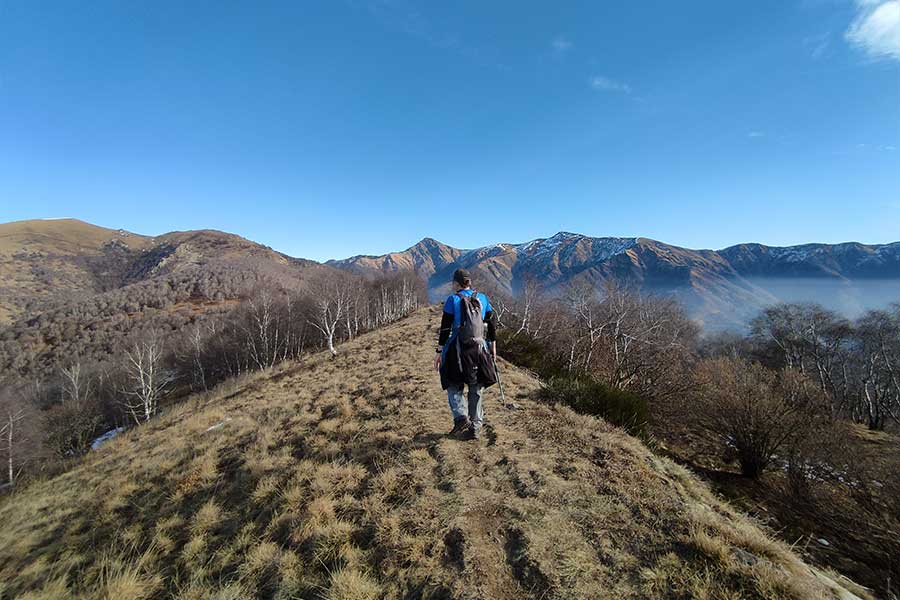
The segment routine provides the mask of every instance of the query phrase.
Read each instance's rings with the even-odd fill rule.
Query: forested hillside
[[[214,231],[177,232],[151,238],[98,228],[71,219],[5,225],[7,250],[17,245],[6,262],[12,272],[40,273],[47,283],[43,287],[25,277],[5,277],[14,284],[4,288],[2,299],[14,317],[0,328],[0,429],[8,439],[1,449],[7,484],[61,469],[88,450],[100,434],[147,422],[163,408],[190,393],[210,389],[220,381],[302,356],[304,352],[329,347],[414,311],[424,297],[424,286],[412,275],[366,279],[309,261],[291,258],[236,236]]]
[[[495,295],[491,300],[501,324],[499,349],[507,358],[538,373],[546,383],[541,394],[546,401],[565,404],[580,412],[598,415],[653,443],[654,449],[700,473],[728,498],[773,525],[785,541],[801,544],[814,559],[893,599],[900,591],[900,317],[900,303],[850,320],[817,304],[776,304],[756,315],[746,335],[734,333],[701,336],[698,327],[674,299],[646,296],[610,283],[602,290],[576,285],[563,297],[543,293],[537,285],[530,285],[518,296]]]

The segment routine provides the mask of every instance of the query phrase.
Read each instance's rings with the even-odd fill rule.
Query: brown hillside
[[[34,220],[20,221],[0,224],[0,253],[8,255],[25,246],[37,246],[44,250],[70,254],[75,254],[99,250],[104,244],[116,239],[133,248],[145,247],[151,239],[147,237],[121,230],[114,230],[101,227],[78,220],[68,219]]]
[[[134,251],[146,249],[153,239],[121,230],[106,229],[74,219],[56,219],[52,220],[31,220],[0,224],[0,325],[20,315],[27,302],[56,295],[77,292],[93,292],[96,288],[96,279],[90,268],[90,259],[98,257],[106,250],[115,249]]]
[[[384,598],[548,599],[607,598],[852,598],[715,497],[686,470],[652,454],[636,440],[598,420],[532,401],[538,382],[525,373],[503,364],[507,397],[519,408],[502,407],[495,389],[486,394],[489,429],[481,442],[463,442],[445,437],[449,419],[444,397],[430,366],[438,312],[426,309],[399,323],[343,345],[335,361],[324,355],[197,397],[154,422],[113,441],[71,471],[3,499],[0,510],[0,597],[59,598],[317,598],[354,600]]]
[[[154,237],[148,237],[121,230],[106,229],[74,219],[24,221],[0,224],[0,325],[25,317],[31,317],[52,305],[65,304],[97,294],[114,290],[158,276],[181,272],[190,269],[227,268],[263,274],[274,279],[290,279],[299,276],[298,268],[316,267],[316,263],[287,256],[233,234],[212,230],[173,232]]]

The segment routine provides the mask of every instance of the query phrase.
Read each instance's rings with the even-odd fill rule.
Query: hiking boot
[[[454,419],[454,425],[448,436],[456,436],[466,431],[470,428],[470,422],[468,417],[458,417]]]
[[[476,441],[480,439],[481,431],[480,427],[477,429],[470,424],[469,425],[465,433],[464,439],[468,440],[472,440]]]

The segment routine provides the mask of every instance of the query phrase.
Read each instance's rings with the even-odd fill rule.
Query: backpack
[[[457,335],[457,342],[464,348],[470,348],[475,346],[484,344],[484,324],[482,312],[482,307],[477,292],[473,291],[470,295],[459,293],[460,303],[460,323]]]
[[[485,343],[485,328],[482,311],[482,304],[477,293],[473,291],[471,295],[457,294],[459,301],[460,320],[455,340],[447,351],[446,360],[441,363],[441,382],[444,389],[451,385],[465,384],[469,385],[478,384],[489,387],[497,382],[496,370]]]

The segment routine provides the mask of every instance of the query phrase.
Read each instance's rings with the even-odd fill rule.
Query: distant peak
[[[581,234],[574,233],[566,231],[560,231],[550,238],[550,240],[557,240],[586,237]]]
[[[407,248],[407,251],[417,249],[439,249],[450,248],[449,246],[433,238],[429,237],[425,237],[415,244],[409,248]]]

